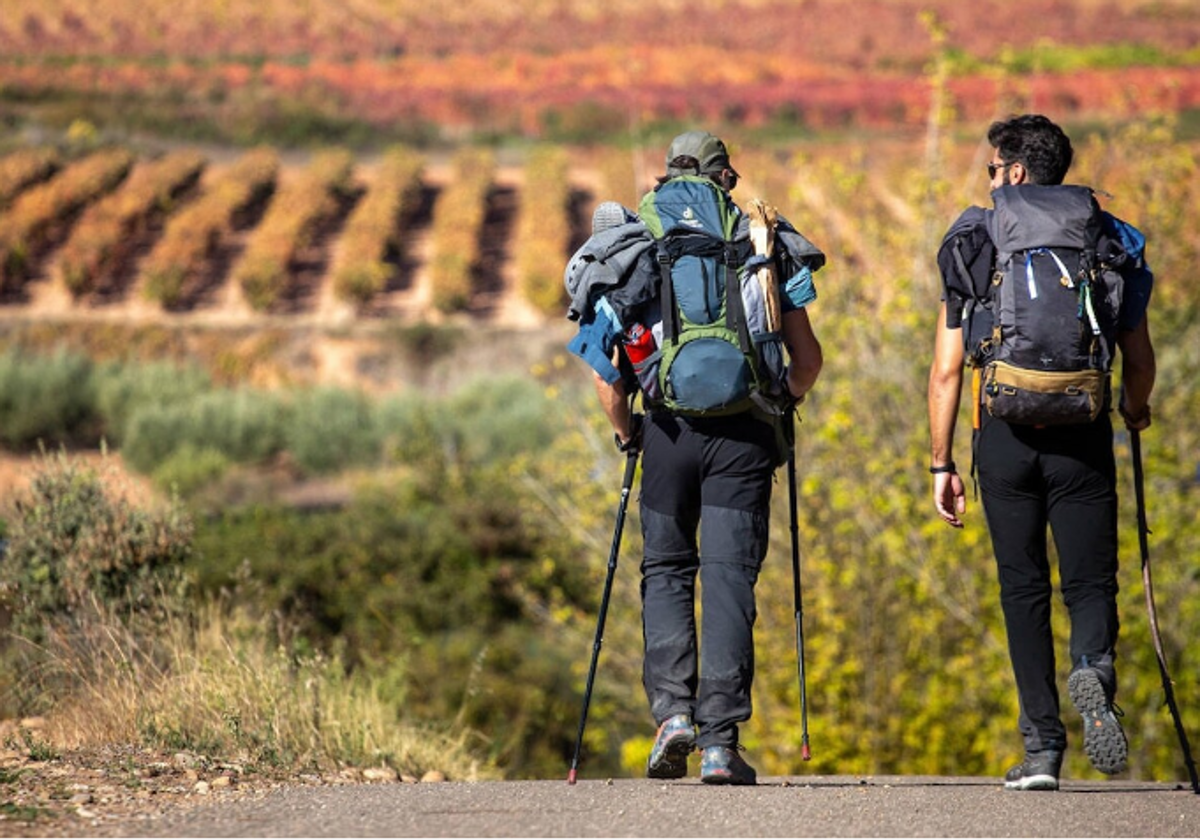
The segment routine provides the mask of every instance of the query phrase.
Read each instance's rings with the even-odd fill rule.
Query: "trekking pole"
[[[575,785],[588,711],[601,648],[607,613],[616,570],[620,543],[639,452],[636,447],[628,451],[620,497],[614,533],[609,555],[606,579],[600,606],[592,653],[573,756],[567,779],[569,785]]]
[[[1130,430],[1130,439],[1133,464],[1139,539],[1142,564],[1142,575],[1152,637],[1167,705],[1170,711],[1182,750],[1193,793],[1200,795],[1200,782],[1180,713],[1174,696],[1173,683],[1168,671],[1158,624],[1152,584],[1148,543],[1149,531],[1146,514],[1144,492],[1144,479],[1139,430]]]
[[[795,628],[801,716],[801,756],[803,761],[809,761],[811,757],[809,742],[803,627],[803,618],[798,521],[797,483],[795,457],[795,414],[793,409],[787,416],[788,463],[789,503],[794,595]]]

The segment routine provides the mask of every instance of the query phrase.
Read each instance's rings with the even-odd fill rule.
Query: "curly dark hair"
[[[1060,127],[1044,116],[1035,114],[1026,114],[995,122],[989,128],[987,138],[990,144],[998,150],[1000,158],[1006,162],[1018,162],[1023,165],[1032,183],[1047,185],[1062,184],[1073,160],[1073,150],[1070,140]]]

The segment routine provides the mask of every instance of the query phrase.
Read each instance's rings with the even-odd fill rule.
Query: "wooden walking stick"
[[[756,197],[748,203],[746,210],[749,221],[749,230],[751,242],[756,256],[764,256],[769,258],[773,256],[777,218],[777,209]],[[766,319],[766,331],[771,333],[778,332],[781,328],[781,311],[779,294],[773,261],[769,260],[767,264],[754,271],[754,277],[762,292],[765,303]]]
[[[811,757],[808,722],[807,683],[806,679],[801,576],[798,520],[797,483],[795,448],[795,409],[785,416],[789,449],[787,456],[791,545],[791,556],[793,571],[795,633],[801,719],[801,756],[803,761],[809,761]]]
[[[1130,440],[1133,463],[1139,542],[1142,564],[1142,575],[1152,637],[1167,705],[1173,720],[1190,780],[1193,793],[1200,795],[1200,783],[1188,740],[1174,695],[1173,682],[1168,671],[1158,624],[1152,584],[1148,543],[1149,530],[1146,515],[1144,491],[1144,479],[1139,430],[1130,430]]]

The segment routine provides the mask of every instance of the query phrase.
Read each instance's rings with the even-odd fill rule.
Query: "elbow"
[[[810,347],[806,347],[804,353],[792,359],[787,372],[787,383],[789,391],[796,397],[803,396],[815,383],[823,367],[823,355],[819,344],[815,343]]]
[[[961,358],[936,355],[930,367],[929,380],[931,385],[955,386],[961,383],[963,375],[963,364]]]
[[[799,361],[798,367],[802,376],[814,382],[819,375],[823,367],[823,352],[820,344],[814,341],[810,352],[806,352]]]

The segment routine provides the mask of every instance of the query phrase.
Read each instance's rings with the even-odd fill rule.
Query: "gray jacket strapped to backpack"
[[[593,307],[597,298],[618,287],[627,287],[625,293],[610,301],[618,311],[638,305],[655,297],[657,293],[658,269],[652,253],[656,241],[645,226],[639,221],[624,224],[599,232],[588,239],[571,258],[564,273],[564,284],[571,299],[567,314],[568,319],[577,321]],[[825,264],[825,254],[785,220],[780,217],[776,231],[776,253],[783,277],[792,277],[806,267],[815,272]],[[749,219],[743,214],[740,218],[734,241],[749,240]]]

